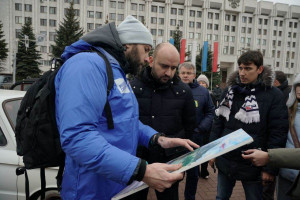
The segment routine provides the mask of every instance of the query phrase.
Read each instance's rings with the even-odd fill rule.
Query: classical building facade
[[[90,31],[103,25],[108,19],[109,23],[113,21],[118,25],[127,15],[133,15],[147,26],[153,35],[155,44],[162,42],[169,41],[173,32],[178,25],[183,34],[183,38],[186,38],[186,49],[190,51],[195,48],[198,54],[204,41],[208,41],[212,51],[214,41],[219,43],[218,49],[219,53],[218,61],[224,82],[227,76],[237,68],[236,60],[241,53],[250,49],[259,50],[265,55],[265,65],[269,65],[276,70],[281,70],[288,75],[289,81],[293,81],[294,75],[300,73],[300,6],[291,5],[253,0],[74,0],[74,6],[81,25],[86,32]],[[50,68],[51,50],[50,44],[54,44],[55,32],[63,18],[70,0],[1,0],[0,5],[0,20],[2,21],[6,40],[9,44],[9,57],[5,65],[7,73],[12,73],[13,60],[16,49],[16,37],[25,21],[31,20],[35,35],[39,38],[38,49],[42,53],[41,68],[44,72]]]

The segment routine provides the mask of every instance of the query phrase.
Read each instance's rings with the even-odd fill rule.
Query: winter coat
[[[220,101],[221,100],[222,90],[220,87],[217,87],[213,89],[213,95],[215,96],[216,100],[216,101]]]
[[[270,149],[268,150],[269,158],[269,165],[274,167],[283,168],[288,168],[300,171],[300,164],[299,160],[300,154],[300,148],[292,148],[294,149],[286,148],[282,148],[278,149]],[[298,173],[297,177],[296,177],[292,186],[288,192],[287,194],[291,196],[293,198],[291,199],[299,200],[300,198],[300,174]]]
[[[66,155],[61,195],[63,199],[72,199],[93,200],[97,199],[106,200],[110,200],[113,196],[124,188],[133,174],[139,162],[139,158],[135,157],[137,144],[148,146],[150,138],[157,132],[149,127],[142,124],[139,120],[138,104],[131,88],[126,79],[123,69],[127,68],[123,48],[118,36],[114,23],[111,23],[101,28],[89,33],[80,40],[67,47],[61,58],[66,61],[59,71],[55,79],[56,97],[56,118],[60,136],[61,145]],[[91,49],[92,46],[103,53],[111,64],[114,80],[114,85],[108,96],[114,123],[114,129],[107,129],[107,120],[104,108],[107,97],[107,80],[105,62],[97,53],[93,52],[75,53],[85,50]]]
[[[196,122],[197,126],[194,130],[195,134],[209,134],[211,129],[212,123],[214,116],[214,110],[215,108],[213,104],[208,90],[205,88],[199,85],[197,81],[195,80],[194,82],[189,84],[190,87],[192,91],[193,97],[195,102],[196,112]]]
[[[228,122],[223,116],[216,117],[213,126],[210,139],[212,141],[228,134],[240,128],[241,128],[251,136],[254,141],[248,145],[243,146],[224,155],[217,158],[216,163],[219,170],[231,177],[238,180],[258,180],[261,174],[261,170],[274,175],[278,173],[278,169],[273,169],[268,166],[261,168],[252,166],[251,162],[242,158],[241,151],[249,149],[258,148],[264,149],[281,148],[285,146],[288,129],[288,116],[282,92],[277,87],[272,87],[274,78],[273,73],[269,67],[264,67],[262,74],[260,74],[256,83],[254,84],[244,85],[240,83],[238,72],[234,72],[228,80],[228,86],[232,86],[236,85],[247,88],[255,88],[255,94],[258,105],[260,117],[260,122],[247,124],[240,121],[235,118],[235,114],[237,113],[244,103],[246,95],[235,90],[231,109]],[[222,96],[224,97],[228,90],[227,88]]]
[[[165,134],[169,137],[190,138],[195,127],[195,105],[191,90],[187,85],[180,81],[179,77],[175,75],[172,80],[165,84],[161,84],[154,80],[151,74],[151,67],[146,67],[139,77],[135,77],[130,83],[135,94],[139,104],[140,120],[145,124],[150,126],[156,130]],[[168,157],[177,154],[177,155],[186,150],[182,147],[176,147],[178,148],[164,149],[165,156]],[[164,162],[167,161],[163,159],[158,162]]]
[[[278,87],[282,92],[284,96],[285,102],[287,102],[289,95],[289,94],[291,90],[291,89],[288,84],[288,81],[287,80],[284,82],[279,86]]]

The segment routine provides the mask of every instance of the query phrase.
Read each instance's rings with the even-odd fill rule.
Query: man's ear
[[[149,66],[152,67],[154,62],[153,56],[149,56]]]
[[[258,69],[258,74],[261,74],[263,72],[264,68],[264,66],[262,64]]]

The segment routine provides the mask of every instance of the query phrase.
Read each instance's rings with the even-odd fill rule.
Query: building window
[[[22,11],[22,4],[20,3],[15,3],[15,10],[18,11]]]
[[[194,22],[193,21],[189,21],[189,26],[190,28],[194,28]]]
[[[151,23],[153,24],[157,24],[157,18],[155,17],[151,17]]]
[[[143,4],[139,4],[139,11],[145,11],[145,5]]]
[[[189,39],[193,39],[194,37],[194,33],[193,32],[189,32]]]
[[[230,47],[230,54],[233,55],[234,53],[234,47]]]
[[[291,38],[291,32],[288,32],[288,37]]]
[[[143,23],[144,23],[145,19],[144,18],[146,17],[142,16],[139,16],[139,21]]]
[[[43,53],[47,53],[47,46],[40,46],[40,52]]]
[[[25,9],[25,12],[32,12],[32,5],[30,4],[26,4],[24,5],[25,7],[24,11]]]
[[[235,42],[235,36],[231,36],[230,38],[230,42]]]
[[[200,29],[201,27],[201,22],[196,22],[196,28]]]
[[[278,46],[281,46],[281,41],[278,41]]]
[[[212,34],[207,34],[207,40],[211,40],[212,38]]]
[[[294,59],[295,57],[295,52],[292,52],[291,57],[291,59]]]
[[[211,23],[207,23],[207,29],[210,30],[212,29],[212,24]]]
[[[176,26],[176,19],[170,19],[170,25],[172,26]]]
[[[228,46],[224,46],[223,50],[223,54],[228,54]]]
[[[229,25],[225,25],[225,31],[229,31]]]
[[[279,35],[281,38],[282,34],[282,31],[279,31]]]
[[[283,21],[280,21],[280,25],[278,26],[282,27],[283,25]]]
[[[171,13],[172,15],[176,15],[177,13],[177,9],[175,8],[171,8]]]
[[[294,63],[291,63],[291,68],[295,67],[294,66]]]
[[[252,21],[252,17],[248,17],[248,23],[250,23],[251,25]]]
[[[218,40],[218,35],[214,34],[213,36],[213,40],[216,41]]]
[[[98,12],[96,11],[95,13],[96,19],[102,19],[102,12]]]
[[[49,7],[49,13],[52,14],[56,14],[57,12],[56,11],[56,7]]]
[[[123,21],[124,19],[124,14],[118,14],[118,21]]]
[[[241,37],[241,43],[245,43],[245,37]]]
[[[263,19],[262,18],[259,18],[259,23],[261,26]]]
[[[241,29],[241,33],[245,33],[246,31],[246,27],[242,27]]]
[[[280,58],[280,51],[277,51],[277,58]]]
[[[25,23],[33,24],[32,23],[32,18],[30,17],[25,17]]]
[[[263,35],[267,35],[267,29],[264,29],[263,31]]]
[[[22,24],[22,19],[24,19],[20,16],[15,16],[15,23],[18,24]]]
[[[135,3],[131,3],[131,10],[136,11],[137,9],[137,4]]]
[[[94,6],[94,0],[87,0],[87,5],[90,6]]]
[[[293,22],[289,22],[289,28],[292,28],[293,26]]]
[[[118,9],[124,9],[124,2],[118,2]]]
[[[112,20],[116,20],[116,14],[114,13],[109,13],[109,19]]]
[[[202,12],[201,11],[197,11],[197,18],[201,18],[202,16]]]
[[[236,15],[232,15],[232,21],[236,21]]]
[[[296,38],[296,33],[293,33],[293,38]]]
[[[225,15],[225,20],[228,21],[230,21],[230,15],[228,14]]]
[[[247,43],[250,47],[251,39],[251,38],[247,38]]]
[[[40,34],[44,36],[42,39],[42,41],[47,41],[48,40],[47,35],[47,31],[40,31]]]
[[[52,27],[56,27],[56,20],[50,19],[49,20],[49,26]]]
[[[56,33],[54,32],[49,32],[49,41],[54,41],[56,36]]]
[[[258,29],[258,35],[261,35],[262,34],[262,30],[260,29]]]
[[[228,42],[229,40],[229,36],[225,35],[224,38],[224,42]]]
[[[182,27],[183,25],[183,20],[178,20],[178,25]]]
[[[276,36],[277,35],[277,31],[275,29],[273,32],[273,36]]]
[[[274,26],[277,26],[278,24],[278,20],[274,20]]]
[[[47,6],[40,6],[40,13],[47,13]]]
[[[242,19],[242,23],[246,23],[247,21],[247,17],[243,16]]]
[[[212,12],[208,12],[208,19],[213,19],[213,13]]]
[[[184,9],[178,9],[178,15],[183,15],[184,13]]]
[[[219,13],[215,13],[215,19],[218,20],[219,20]]]
[[[294,28],[297,28],[297,22],[294,23]]]
[[[195,38],[196,39],[200,39],[201,38],[201,34],[200,33],[196,33]]]
[[[160,25],[164,25],[164,18],[159,18],[159,23]]]
[[[261,39],[257,39],[257,45],[260,45],[261,43]]]
[[[156,29],[151,29],[151,33],[152,35],[156,35]]]
[[[281,63],[277,62],[276,63],[276,67],[279,67],[279,64]]]
[[[253,29],[249,28],[248,29],[247,33],[250,34],[251,34],[251,30]]]
[[[110,8],[116,8],[116,1],[110,1]]]
[[[275,58],[275,50],[272,50],[272,57]]]
[[[190,10],[190,15],[191,17],[195,17],[195,11],[194,10]]]
[[[296,42],[293,42],[292,45],[293,48],[297,47],[296,46]]]
[[[268,19],[264,19],[264,25],[268,25]]]
[[[218,30],[219,29],[219,25],[218,24],[214,24],[214,30]]]
[[[266,43],[266,39],[263,39],[262,41],[262,45],[264,45],[265,47]]]
[[[162,29],[158,29],[158,36],[163,36],[164,34],[164,30]]]
[[[94,23],[87,23],[87,30],[89,31],[90,30],[94,30]]]
[[[94,18],[94,11],[87,11],[87,17],[90,18]]]
[[[40,26],[47,26],[47,19],[40,19]]]
[[[165,7],[159,7],[159,13],[165,13]]]
[[[15,32],[16,36],[15,34],[15,37],[18,38],[20,37],[21,29],[16,29]]]
[[[151,12],[157,12],[157,6],[151,6]]]
[[[231,26],[231,32],[235,32],[235,26]]]
[[[103,5],[103,0],[96,0],[96,6],[98,7],[102,7]]]
[[[273,48],[276,47],[276,40],[273,40],[272,43]]]

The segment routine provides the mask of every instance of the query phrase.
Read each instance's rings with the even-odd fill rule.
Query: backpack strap
[[[106,114],[108,129],[114,129],[114,124],[111,109],[108,98],[110,92],[114,84],[114,82],[112,68],[108,60],[100,51],[96,50],[95,51],[96,53],[103,58],[106,64],[106,68],[108,81],[107,90],[107,98],[106,103],[104,109]]]
[[[29,200],[29,181],[27,171],[25,167],[20,167],[16,168],[16,174],[17,176],[21,175],[25,173],[25,188],[26,200]]]
[[[45,170],[45,168],[40,168],[40,172],[41,184],[41,198],[42,200],[45,199],[46,185]]]

